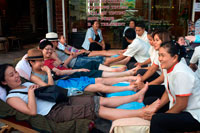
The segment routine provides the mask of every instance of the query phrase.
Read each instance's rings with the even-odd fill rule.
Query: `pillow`
[[[18,62],[15,68],[17,72],[18,72],[20,76],[28,80],[30,80],[31,73],[32,69],[30,65],[26,59],[25,59],[27,56],[27,54],[25,54],[22,59]]]
[[[150,121],[142,119],[143,118],[134,117],[132,118],[125,118],[116,120],[112,122],[112,126],[110,130],[110,133],[118,133],[116,132],[121,133],[149,133],[150,129]]]
[[[0,99],[4,101],[5,103],[6,99],[6,90],[0,86]]]

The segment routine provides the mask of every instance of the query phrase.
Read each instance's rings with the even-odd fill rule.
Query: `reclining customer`
[[[69,120],[86,118],[87,119],[94,119],[95,116],[110,120],[114,120],[122,118],[135,117],[139,117],[143,118],[146,113],[154,113],[158,105],[159,107],[160,100],[158,100],[152,104],[147,107],[137,110],[128,110],[116,109],[112,108],[126,103],[134,101],[142,102],[145,93],[147,89],[147,85],[137,93],[133,95],[125,96],[118,97],[106,98],[95,96],[83,96],[79,97],[75,96],[70,98],[72,104],[64,103],[55,103],[42,100],[35,97],[34,90],[38,88],[38,86],[28,82],[22,84],[18,72],[16,72],[12,65],[6,64],[2,64],[4,65],[0,65],[0,86],[6,88],[8,92],[12,92],[19,91],[28,92],[28,94],[16,93],[9,93],[7,96],[7,103],[14,108],[19,111],[25,114],[32,115],[40,114],[48,118],[57,122],[69,121]],[[79,98],[79,102],[73,102],[78,100]]]
[[[42,52],[44,57],[44,65],[48,66],[51,69],[58,75],[63,75],[68,74],[66,75],[71,75],[70,77],[84,76],[93,77],[112,77],[127,76],[131,76],[135,74],[135,69],[132,69],[128,71],[122,72],[119,71],[123,71],[127,68],[126,67],[118,68],[113,68],[105,66],[97,62],[93,61],[86,64],[81,67],[86,69],[70,69],[63,66],[61,65],[57,66],[56,67],[54,63],[55,61],[51,56],[53,52],[53,46],[51,42],[46,40],[40,43],[39,48]]]
[[[67,45],[65,37],[62,34],[59,38],[58,46],[57,48],[65,52],[65,53],[70,55],[73,51],[74,52],[78,55],[84,54],[82,55],[87,56],[102,56],[109,57],[115,55],[121,54],[124,50],[106,50],[94,51],[90,51],[83,49],[80,50],[75,48],[75,47],[68,45]]]
[[[123,87],[111,86],[112,85],[120,82],[134,80],[137,78],[133,76],[132,76],[116,78],[91,78],[84,76],[85,77],[75,78],[71,78],[64,80],[60,79],[55,81],[53,80],[51,70],[46,66],[44,66],[44,61],[43,56],[41,51],[37,49],[30,49],[28,52],[28,57],[26,58],[29,62],[32,68],[32,70],[31,81],[41,86],[52,85],[54,85],[55,84],[64,88],[77,88],[77,90],[82,91],[101,92],[107,93],[123,91],[128,90],[135,90],[134,85],[127,86]]]

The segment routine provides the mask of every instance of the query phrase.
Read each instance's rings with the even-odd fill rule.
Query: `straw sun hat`
[[[35,48],[33,49],[28,50],[26,60],[44,60],[44,59],[43,55],[41,51]]]

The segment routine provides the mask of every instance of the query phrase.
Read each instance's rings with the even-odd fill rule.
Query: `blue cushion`
[[[135,102],[129,102],[131,103],[124,104],[117,107],[117,109],[121,109],[134,110],[140,109],[145,106],[143,103]],[[106,97],[122,96],[126,96],[135,94],[137,92],[131,91],[124,91],[120,92],[110,93],[106,94]],[[114,86],[128,86],[131,84],[129,83],[118,83],[116,84],[112,85]]]
[[[112,55],[111,57],[118,57],[119,55],[117,53],[116,55]]]

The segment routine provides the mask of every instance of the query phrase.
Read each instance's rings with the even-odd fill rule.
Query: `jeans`
[[[78,57],[75,64],[73,68],[77,68],[78,67],[79,68],[92,61],[94,61],[101,64],[104,62],[105,58],[106,57],[100,56],[96,56],[90,57],[84,56],[82,57]]]

